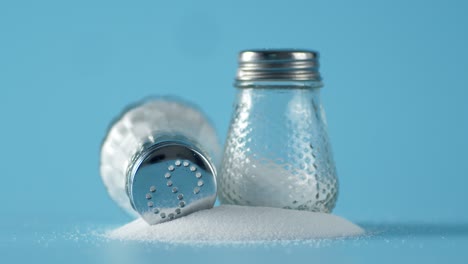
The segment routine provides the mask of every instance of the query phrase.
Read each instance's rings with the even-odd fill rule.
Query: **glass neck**
[[[309,81],[287,80],[278,80],[244,81],[236,80],[234,84],[236,88],[248,88],[271,89],[306,89],[321,88],[324,84],[320,81]]]

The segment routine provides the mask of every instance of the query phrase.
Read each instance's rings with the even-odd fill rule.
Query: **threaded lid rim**
[[[319,71],[319,53],[315,51],[307,50],[281,49],[272,50],[267,49],[263,50],[246,50],[239,53],[238,62],[238,69],[236,79],[236,81],[273,81],[278,80],[317,81],[321,81],[321,77]]]

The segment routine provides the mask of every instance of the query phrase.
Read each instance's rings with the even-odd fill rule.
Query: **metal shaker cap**
[[[308,50],[281,49],[275,50],[264,49],[266,50],[248,50],[240,52],[238,62],[239,64],[237,74],[236,81],[283,81],[287,80],[298,81],[321,81],[319,70],[319,53],[314,51]]]
[[[156,224],[168,221],[200,210],[212,208],[216,199],[216,181],[215,177],[216,173],[214,166],[201,151],[194,146],[184,141],[165,141],[152,146],[148,149],[140,156],[131,169],[127,185],[127,193],[133,207],[141,216],[144,220],[150,224]]]

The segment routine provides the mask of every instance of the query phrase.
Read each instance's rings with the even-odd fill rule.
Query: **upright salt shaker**
[[[323,212],[331,212],[337,200],[338,186],[336,171],[328,136],[325,115],[319,96],[322,84],[319,72],[318,52],[305,50],[253,50],[240,52],[238,72],[236,80],[237,96],[225,147],[221,169],[218,178],[220,202],[228,204],[275,207]]]
[[[211,208],[214,204],[217,190],[216,179],[216,163],[220,155],[220,147],[218,138],[214,129],[203,113],[198,108],[178,99],[161,97],[142,101],[126,109],[121,115],[111,126],[102,145],[100,169],[102,179],[112,199],[116,201],[120,206],[132,214],[138,213],[148,224],[156,224],[180,217],[198,210]]]

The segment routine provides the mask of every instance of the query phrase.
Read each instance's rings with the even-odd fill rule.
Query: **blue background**
[[[464,246],[467,242],[465,225],[468,221],[467,199],[468,94],[468,3],[463,1],[230,1],[46,1],[0,1],[0,161],[2,173],[0,251],[14,254],[33,247],[28,241],[66,230],[69,226],[118,225],[131,220],[107,196],[98,171],[100,145],[110,121],[128,104],[148,95],[175,94],[196,102],[210,115],[223,140],[226,134],[235,90],[232,86],[238,50],[254,48],[306,48],[321,52],[321,69],[325,84],[322,94],[341,185],[339,200],[334,213],[360,223],[427,223],[437,225],[462,225],[455,234],[464,234]],[[39,251],[37,259],[46,256],[48,251]]]

